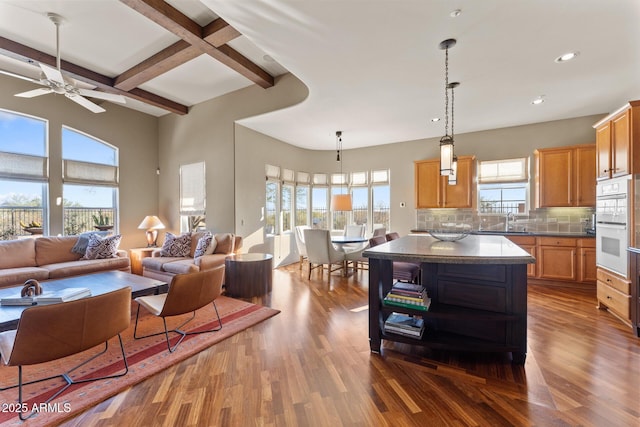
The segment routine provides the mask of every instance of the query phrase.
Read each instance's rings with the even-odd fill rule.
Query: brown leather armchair
[[[17,329],[0,333],[0,351],[5,365],[18,367],[18,384],[2,388],[0,390],[18,387],[18,399],[22,410],[23,404],[23,386],[60,377],[67,383],[44,403],[48,403],[73,384],[123,376],[128,372],[128,365],[120,333],[129,327],[131,314],[131,288],[127,287],[104,294],[64,303],[29,307],[22,312]],[[112,375],[79,380],[73,380],[70,376],[74,370],[105,353],[108,348],[108,341],[115,336],[119,338],[124,368],[124,372]],[[104,350],[64,373],[24,383],[22,382],[23,366],[38,364],[58,359],[88,350],[102,343],[106,346]],[[21,410],[18,417],[23,420],[33,416],[33,411],[26,416]]]
[[[164,294],[139,297],[135,299],[138,305],[134,330],[134,338],[139,339],[164,334],[169,352],[173,352],[187,335],[219,331],[223,327],[215,302],[222,292],[225,265],[221,265],[211,270],[193,273],[175,275],[170,284],[168,293]],[[209,330],[193,332],[186,332],[180,329],[194,318],[197,310],[211,303],[217,315],[218,327]],[[164,332],[155,333],[143,336],[136,336],[141,305],[153,315],[163,318]],[[192,316],[183,323],[172,330],[167,329],[166,317],[182,315],[193,311]],[[172,348],[170,344],[169,332],[177,333],[181,336]]]

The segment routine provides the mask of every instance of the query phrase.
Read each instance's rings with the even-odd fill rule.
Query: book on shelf
[[[424,321],[422,318],[394,312],[389,316],[385,322],[384,327],[385,332],[389,332],[413,337],[420,338],[424,331]]]
[[[89,288],[67,288],[53,291],[45,291],[41,294],[36,296],[28,296],[22,297],[19,293],[13,296],[2,298],[0,298],[0,305],[7,306],[29,306],[38,304],[42,305],[65,302],[71,301],[86,297],[91,296],[91,292]]]
[[[417,310],[428,311],[431,302],[431,298],[425,296],[422,300],[416,301],[412,301],[396,297],[388,294],[384,299],[384,304],[389,305]]]
[[[420,293],[424,291],[424,287],[422,285],[418,284],[397,281],[392,285],[392,289],[397,290],[413,292]]]

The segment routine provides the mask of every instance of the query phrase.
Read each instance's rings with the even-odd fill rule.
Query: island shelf
[[[527,332],[527,264],[536,261],[531,255],[502,236],[470,236],[457,242],[441,242],[427,235],[410,235],[367,250],[363,254],[369,258],[369,327],[370,347],[372,352],[380,352],[382,339],[386,340],[428,347],[434,349],[479,352],[510,352],[514,363],[523,364],[526,358]],[[393,261],[420,262],[422,284],[431,299],[431,305],[428,311],[388,305],[382,301],[393,285]],[[424,320],[425,330],[421,338],[406,336],[384,331],[384,321],[393,312],[421,316]]]

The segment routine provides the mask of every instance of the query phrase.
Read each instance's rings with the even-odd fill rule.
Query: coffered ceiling
[[[460,139],[464,133],[611,112],[630,99],[640,99],[640,3],[636,0],[450,0],[236,0],[49,0],[0,0],[0,55],[0,69],[39,78],[39,68],[27,60],[55,63],[55,29],[45,14],[53,11],[66,19],[61,29],[61,54],[67,74],[98,89],[127,95],[127,106],[155,115],[187,113],[190,106],[250,85],[269,87],[277,76],[289,71],[310,88],[308,98],[296,106],[239,121],[245,126],[297,146],[315,149],[335,149],[335,130],[342,130],[344,149],[442,136],[445,123],[430,120],[444,115],[444,52],[437,47],[443,39],[456,38],[458,44],[450,50],[450,80],[462,83],[455,91],[455,131]],[[560,64],[553,60],[566,52],[578,52],[576,59]],[[545,101],[538,105],[530,103],[540,96]]]

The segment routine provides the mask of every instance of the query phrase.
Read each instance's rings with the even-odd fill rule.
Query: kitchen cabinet
[[[636,149],[635,145],[640,141],[640,110],[640,101],[631,101],[620,109],[601,120],[593,126],[596,130],[596,175],[598,180],[611,178],[639,172],[640,166],[640,149]]]
[[[597,278],[596,259],[596,243],[594,238],[578,239],[578,281],[584,283],[596,283]]]
[[[538,260],[539,264],[538,269],[540,279],[566,280],[576,281],[577,277],[577,242],[575,238],[552,237],[538,237]]]
[[[415,201],[417,209],[440,208],[473,208],[475,205],[475,156],[458,156],[457,179],[457,185],[448,185],[448,177],[440,175],[440,159],[435,159],[416,161],[414,166],[415,170]]]
[[[598,308],[602,309],[606,309],[618,317],[625,323],[631,325],[630,307],[631,297],[631,284],[629,280],[610,271],[603,268],[597,267],[597,292]]]
[[[527,277],[531,279],[561,281],[570,281],[582,284],[595,284],[597,279],[596,270],[596,246],[595,238],[574,238],[545,236],[517,235],[507,235],[506,237],[536,258],[536,263],[527,265]]]
[[[528,236],[508,235],[507,238],[511,241],[516,244],[529,253],[534,257],[537,257],[537,253],[536,236]],[[527,264],[527,277],[531,278],[535,278],[537,275],[537,263]]]
[[[595,192],[596,144],[585,144],[584,145],[539,149],[535,151],[536,161],[536,206],[540,208],[549,207],[595,207]]]

